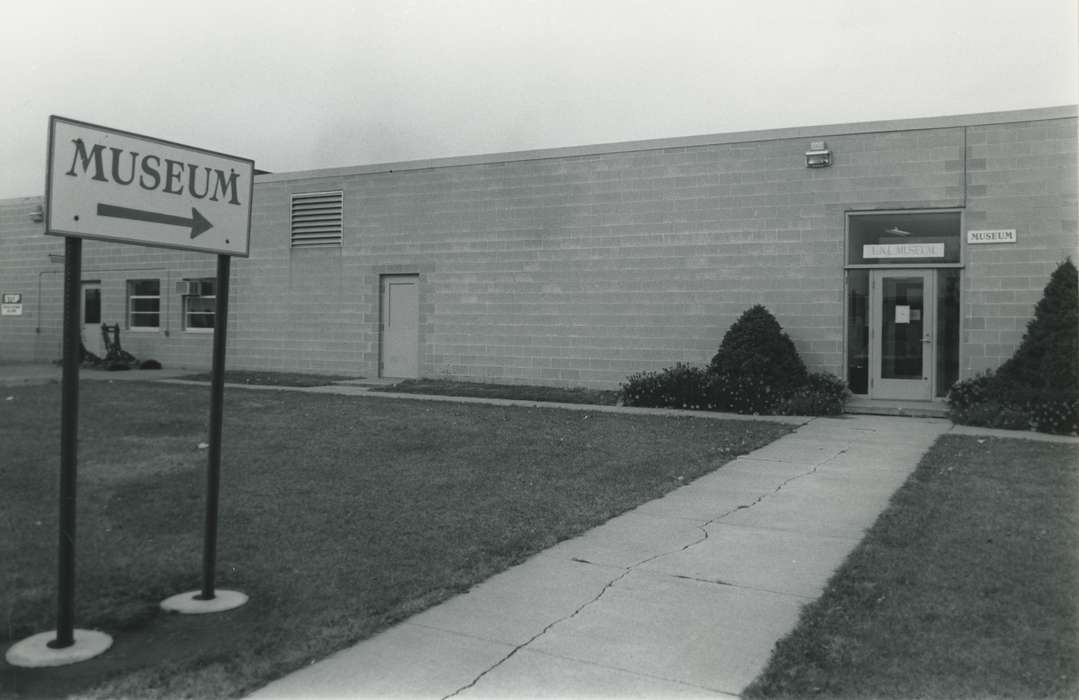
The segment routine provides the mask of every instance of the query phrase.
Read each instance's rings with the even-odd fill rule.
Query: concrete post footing
[[[160,607],[167,612],[174,612],[184,614],[200,614],[221,612],[233,609],[243,605],[248,601],[248,596],[240,592],[225,590],[215,590],[213,599],[205,600],[199,599],[200,590],[194,590],[173,596],[161,602]]]
[[[56,631],[43,632],[24,639],[10,647],[5,656],[6,661],[13,666],[28,668],[64,666],[88,660],[101,654],[111,647],[113,640],[108,634],[91,630],[75,629],[73,632],[74,644],[63,648],[53,648],[47,645],[57,638]]]

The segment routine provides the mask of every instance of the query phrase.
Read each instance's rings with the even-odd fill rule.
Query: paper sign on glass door
[[[895,308],[895,324],[905,324],[910,323],[910,305],[897,305]]]

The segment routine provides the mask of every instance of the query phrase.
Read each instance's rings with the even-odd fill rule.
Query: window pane
[[[868,394],[869,314],[869,270],[861,269],[848,271],[848,324],[847,339],[848,385],[854,394]]]
[[[187,316],[187,327],[197,329],[214,329],[214,314],[194,313]]]
[[[198,282],[201,295],[189,295],[183,297],[184,329],[213,329],[216,306],[216,280],[212,278],[193,280]]]
[[[133,312],[131,315],[131,327],[138,327],[159,328],[159,313],[153,313]]]
[[[923,322],[924,300],[923,278],[919,277],[903,278],[885,276],[882,280],[881,365],[880,378],[885,379],[923,379]]]
[[[216,304],[215,299],[202,297],[189,297],[186,301],[187,313],[214,313]]]
[[[948,391],[958,378],[959,368],[959,361],[960,287],[959,270],[947,269],[938,272],[938,291],[936,343],[937,361],[937,379],[936,396],[943,397],[947,395]]]
[[[160,293],[160,281],[156,279],[151,280],[133,280],[129,282],[129,293],[134,296],[158,296]]]
[[[939,212],[850,215],[849,220],[849,250],[848,259],[850,264],[935,264],[960,262],[960,212]]]
[[[160,281],[156,279],[149,279],[145,280],[128,280],[128,322],[130,328],[158,328],[160,320]]]

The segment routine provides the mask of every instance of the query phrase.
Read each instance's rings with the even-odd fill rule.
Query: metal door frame
[[[416,311],[417,333],[415,350],[416,354],[416,376],[420,375],[420,325],[419,321],[420,291],[420,275],[416,273],[387,273],[379,275],[379,337],[378,374],[380,378],[385,376],[385,364],[386,350],[385,346],[388,311],[387,306],[388,286],[393,279],[408,279],[414,283],[416,290],[417,307]]]
[[[936,331],[937,291],[936,286],[937,270],[932,268],[906,268],[902,269],[870,269],[870,296],[869,303],[870,331],[869,354],[870,369],[869,378],[869,397],[876,399],[931,401],[934,397],[937,345],[935,335]],[[881,370],[883,330],[882,305],[883,286],[882,280],[887,277],[921,277],[923,281],[923,369],[923,377],[920,390],[911,392],[915,380],[895,379],[885,379],[881,377]]]

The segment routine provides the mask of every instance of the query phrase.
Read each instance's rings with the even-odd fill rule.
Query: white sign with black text
[[[21,316],[23,312],[22,297],[22,293],[14,293],[4,292],[0,298],[0,316]]]
[[[967,244],[1017,243],[1017,233],[1016,229],[998,229],[996,230],[969,230],[967,233]]]
[[[49,122],[46,198],[46,233],[246,257],[248,256],[254,161],[59,117],[51,116]]]

